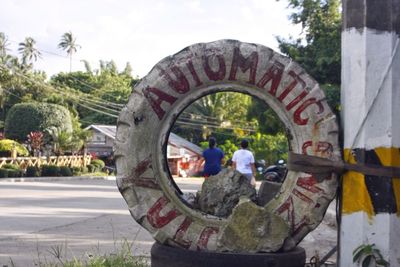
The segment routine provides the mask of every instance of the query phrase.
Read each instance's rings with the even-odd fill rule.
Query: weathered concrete
[[[247,178],[240,173],[229,169],[223,169],[220,173],[205,180],[199,193],[198,202],[199,209],[204,212],[209,214],[221,217],[228,217],[231,213],[233,209],[238,203],[240,197],[246,197],[253,201],[256,201],[256,189],[249,183]]]
[[[118,186],[128,205],[132,216],[153,235],[157,241],[195,250],[223,251],[227,249],[221,239],[222,229],[232,223],[229,219],[208,215],[193,209],[184,203],[171,182],[165,152],[169,132],[181,112],[189,105],[198,99],[206,95],[219,92],[234,91],[254,96],[265,102],[278,116],[290,132],[291,137],[288,141],[293,152],[336,160],[341,157],[338,142],[338,128],[335,116],[327,104],[324,94],[315,80],[308,76],[298,64],[262,45],[241,42],[233,40],[221,40],[209,43],[201,43],[190,46],[173,55],[161,60],[135,87],[128,103],[119,115],[115,148],[116,165],[118,172]],[[292,244],[298,243],[321,222],[324,213],[336,193],[337,179],[336,174],[328,174],[320,179],[308,173],[289,171],[279,194],[263,208],[285,220],[289,224]],[[237,240],[238,244],[247,240]]]

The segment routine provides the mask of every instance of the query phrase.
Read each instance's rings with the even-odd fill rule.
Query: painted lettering
[[[313,148],[315,153],[327,154],[331,154],[333,151],[333,147],[331,143],[327,142],[324,142],[320,141],[322,142],[317,142],[317,144],[315,148]],[[306,155],[309,155],[308,149],[313,146],[313,142],[310,140],[305,142],[304,142],[302,146],[302,153]]]
[[[305,90],[301,92],[299,96],[298,96],[294,99],[286,106],[286,110],[289,111],[295,106],[304,98],[308,95],[308,91],[306,90]]]
[[[295,188],[294,190],[293,188],[292,194],[296,196],[301,200],[307,203],[308,204],[312,204],[314,201],[310,198]]]
[[[174,236],[174,238],[172,239],[185,248],[189,248],[192,242],[192,241],[184,239],[185,234],[192,223],[193,222],[190,218],[186,217],[182,223],[179,227]]]
[[[162,119],[165,114],[165,110],[160,105],[164,102],[168,102],[171,106],[177,99],[177,98],[166,93],[157,88],[148,87],[143,90],[143,94],[150,104],[153,110],[157,115],[160,121]]]
[[[293,79],[293,80],[282,92],[277,99],[281,102],[285,99],[290,92],[296,87],[299,82],[304,90],[305,86],[306,88],[306,84],[303,79],[299,78],[301,77],[293,71],[292,70],[288,73]]]
[[[310,118],[305,118],[305,119],[301,117],[302,112],[308,107],[314,104],[318,106],[318,112],[315,114],[319,114],[323,112],[324,110],[324,108],[321,102],[321,100],[317,100],[316,98],[312,98],[308,99],[301,104],[294,113],[294,122],[299,125],[306,125],[309,119]]]
[[[299,177],[296,183],[296,185],[304,189],[313,193],[325,193],[325,191],[319,187],[318,187],[315,185],[319,183],[318,182],[314,176],[310,176],[306,177]]]
[[[271,84],[270,88],[268,92],[275,97],[277,89],[281,81],[283,73],[284,68],[283,64],[277,61],[276,60],[273,64],[267,71],[259,81],[257,84],[257,87],[262,88],[268,83],[271,82]]]
[[[199,239],[197,243],[197,250],[199,251],[208,249],[207,248],[207,246],[210,236],[218,233],[219,229],[215,227],[205,227],[200,235]]]
[[[298,222],[296,224],[296,220],[294,206],[292,195],[277,209],[277,213],[280,215],[284,213],[285,212],[287,212],[287,222],[289,222],[290,228],[290,229],[292,236],[296,235],[303,227],[307,226],[307,221],[305,216]]]
[[[141,176],[151,167],[151,154],[150,156],[142,161],[133,168],[131,174],[127,177],[125,177],[122,179],[124,183],[131,183],[135,185],[135,186],[149,188],[159,190],[161,190],[160,186],[154,178],[144,177]]]
[[[166,225],[181,214],[178,210],[174,209],[167,211],[169,212],[165,212],[164,211],[165,215],[161,215],[161,211],[166,207],[166,205],[170,202],[164,195],[157,200],[153,206],[149,209],[146,217],[151,226],[152,226],[157,229],[158,229]]]
[[[195,69],[192,61],[190,59],[189,61],[186,65],[188,68],[196,84],[196,87],[201,86],[203,84],[200,79]]]
[[[246,59],[241,53],[239,47],[235,47],[233,57],[231,69],[230,71],[229,80],[235,81],[236,79],[236,75],[238,67],[243,71],[241,72],[245,72],[250,69],[249,78],[248,84],[255,84],[256,75],[258,60],[258,54],[256,51],[252,52]]]
[[[203,67],[205,72],[209,79],[214,81],[223,80],[226,74],[226,67],[225,60],[223,55],[217,55],[211,54],[213,55],[203,55]],[[217,70],[213,70],[210,65],[210,59],[214,57],[216,57],[218,62],[218,68]]]
[[[160,76],[164,77],[168,82],[169,86],[175,91],[180,94],[182,94],[186,93],[190,90],[190,86],[188,81],[183,73],[177,66],[174,66],[170,69],[176,78],[177,79],[173,79],[168,71],[162,70],[164,69],[159,68],[160,72]]]

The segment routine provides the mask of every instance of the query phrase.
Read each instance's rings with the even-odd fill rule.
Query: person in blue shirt
[[[221,170],[221,166],[224,162],[224,154],[222,150],[216,147],[216,140],[214,137],[210,137],[209,140],[209,148],[203,151],[202,155],[204,159],[205,162],[204,167],[204,177],[209,177],[209,176],[218,174]]]

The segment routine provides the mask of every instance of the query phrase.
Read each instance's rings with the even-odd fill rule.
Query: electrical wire
[[[33,83],[38,84],[47,88],[50,89],[54,90],[62,94],[67,95],[62,90],[58,89],[55,88],[45,83],[34,80],[27,76],[18,72],[15,72],[15,74]],[[70,98],[73,102],[81,106],[82,107],[86,108],[95,112],[96,112],[112,117],[117,118],[119,117],[115,114],[113,114],[100,110],[94,108],[79,102],[79,101],[74,100],[74,98]],[[3,64],[0,64],[0,68],[6,69],[1,65]],[[120,111],[114,110],[112,111],[117,112],[119,112]],[[100,107],[103,108],[104,110],[104,107]]]

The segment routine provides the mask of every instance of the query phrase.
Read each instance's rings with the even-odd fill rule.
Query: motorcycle
[[[287,170],[285,161],[281,159],[277,161],[276,165],[272,165],[268,167],[264,170],[262,174],[263,180],[264,180],[277,183],[281,183],[284,181],[286,174],[286,170]]]

